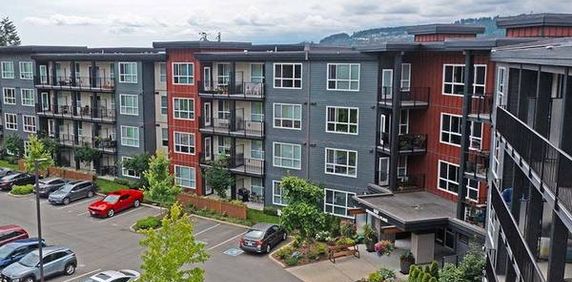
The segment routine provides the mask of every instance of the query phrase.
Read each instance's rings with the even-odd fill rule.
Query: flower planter
[[[410,266],[414,264],[414,261],[408,260],[400,260],[400,272],[403,274],[409,274],[409,272]]]
[[[376,241],[366,241],[365,244],[367,253],[368,252],[374,252],[375,250],[375,245]]]

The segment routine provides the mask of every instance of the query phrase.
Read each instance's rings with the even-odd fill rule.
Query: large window
[[[120,113],[124,115],[132,115],[137,116],[139,112],[138,109],[138,95],[122,94],[120,94]]]
[[[496,99],[496,105],[501,106],[505,105],[504,97],[506,85],[506,68],[504,67],[499,67],[497,71],[497,78],[496,83],[497,81],[496,90],[496,94],[497,92]]]
[[[494,138],[493,145],[494,143],[493,159],[491,171],[496,177],[497,179],[500,174],[501,162],[502,151],[499,139],[496,135],[492,137]]]
[[[226,100],[219,100],[217,104],[217,115],[218,119],[221,119],[226,120],[230,119],[230,102]]]
[[[403,63],[401,66],[401,90],[404,91],[409,91],[411,86],[411,64],[409,63]]]
[[[474,201],[478,201],[479,199],[479,182],[473,179],[467,179],[467,185],[466,198]]]
[[[284,190],[280,184],[280,181],[273,180],[272,183],[272,187],[273,195],[272,200],[273,204],[277,205],[286,206],[288,203],[287,198],[286,200]]]
[[[33,79],[33,63],[31,62],[19,62],[19,67],[20,79],[30,80]]]
[[[278,167],[293,169],[301,169],[301,145],[297,144],[274,142],[273,145],[273,166]]]
[[[133,158],[129,157],[127,157],[123,156],[122,159],[122,175],[126,177],[136,178],[140,178],[140,175],[134,170],[125,168],[123,164],[127,161]]]
[[[139,147],[139,127],[125,126],[121,126],[121,143],[123,146],[134,147]]]
[[[482,146],[482,123],[480,122],[476,122],[472,121],[471,124],[471,130],[470,141],[469,146],[470,144],[470,149],[479,150],[481,150]]]
[[[462,137],[461,133],[462,123],[462,117],[460,116],[441,113],[441,128],[440,141],[447,144],[454,145],[460,145]]]
[[[444,64],[443,69],[443,94],[448,95],[463,95],[464,87],[464,70],[465,68],[463,64]],[[486,77],[486,65],[475,65],[474,68],[473,94],[483,95],[485,91]]]
[[[359,109],[351,107],[339,107],[327,106],[326,109],[327,115],[327,119],[326,132],[339,133],[352,134],[357,135],[358,131]]]
[[[25,132],[32,133],[36,133],[36,118],[35,116],[23,115],[23,131]]]
[[[485,94],[486,76],[486,65],[475,65],[474,68],[474,75],[473,90],[473,94],[477,95],[481,95],[481,96]]]
[[[14,66],[13,62],[9,61],[3,61],[0,63],[1,65],[1,75],[3,79],[14,79],[15,75],[14,70]]]
[[[264,79],[263,64],[251,64],[251,82],[256,83],[262,83]]]
[[[274,88],[283,88],[302,89],[302,63],[274,63]]]
[[[231,139],[230,137],[226,137],[218,136],[217,139],[217,154],[225,156],[230,157],[231,151]]]
[[[228,85],[230,81],[231,65],[227,63],[221,63],[217,64],[217,86],[226,86]]]
[[[357,195],[354,193],[329,189],[325,188],[324,208],[324,212],[335,215],[345,217],[351,217],[347,208],[351,208],[355,206],[351,197]]]
[[[159,64],[160,74],[160,82],[166,82],[166,78],[167,74],[166,73],[166,65],[165,63],[161,63]]]
[[[329,174],[342,176],[357,177],[357,161],[358,155],[357,151],[347,150],[341,149],[325,148],[325,173]]]
[[[445,190],[445,191],[457,194],[459,186],[458,180],[459,172],[459,166],[455,164],[439,160],[438,165],[439,165],[438,170],[438,189]]]
[[[192,63],[173,63],[172,68],[173,66],[173,84],[180,84],[193,85],[194,83],[194,64]]]
[[[166,95],[161,95],[160,101],[161,103],[160,110],[162,115],[167,115],[168,113],[168,99]]]
[[[33,89],[21,89],[21,102],[23,106],[35,106],[35,90]]]
[[[274,114],[273,123],[275,128],[296,129],[301,129],[302,112],[302,108],[301,104],[288,104],[274,103]]]
[[[175,151],[176,153],[189,154],[195,154],[195,135],[191,133],[178,132],[174,132],[174,145]]]
[[[137,83],[138,79],[137,78],[137,63],[135,62],[120,62],[119,65],[119,82],[124,83]]]
[[[18,130],[17,114],[7,113],[5,113],[5,121],[4,119],[5,124],[5,128],[8,130]]]
[[[264,121],[263,105],[262,102],[251,102],[251,121],[262,122]]]
[[[173,101],[173,108],[174,118],[178,119],[182,119],[193,120],[194,118],[194,101],[193,99],[185,98],[174,98]]]
[[[196,178],[195,169],[192,167],[183,166],[175,165],[174,168],[175,180],[175,184],[185,188],[195,189],[196,187]]]
[[[16,103],[16,99],[15,88],[3,88],[3,98],[4,104],[15,105]]]
[[[260,140],[253,140],[251,143],[251,158],[256,159],[264,160],[264,153],[263,142]]]
[[[168,141],[169,137],[168,128],[161,128],[161,134],[162,146],[168,147]]]
[[[360,64],[338,63],[340,64],[327,64],[327,90],[359,91],[360,84]]]

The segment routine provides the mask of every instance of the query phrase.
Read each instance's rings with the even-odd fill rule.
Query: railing
[[[241,187],[237,187],[236,198],[236,199],[241,200],[243,199],[244,191],[248,191],[248,193],[247,197],[249,202],[258,203],[264,204],[264,190],[262,190],[262,194],[259,194],[246,187],[245,188],[243,184]]]
[[[70,105],[62,105],[58,107],[51,107],[48,109],[44,109],[41,104],[36,104],[36,110],[39,115],[54,117],[60,117],[77,118],[87,120],[101,119],[105,119],[113,121],[116,118],[115,109],[108,109],[104,107],[99,108],[95,109],[87,105],[85,106],[78,106],[74,108]]]
[[[486,213],[486,207],[485,209],[487,198],[485,197],[477,197],[477,199],[472,199],[466,198],[464,202],[467,204],[466,211],[464,219],[465,222],[478,226],[485,229]],[[475,206],[477,205],[482,205],[479,207]]]
[[[405,153],[408,152],[421,152],[426,151],[427,143],[427,134],[400,134],[398,138],[399,138],[399,152]],[[390,133],[381,133],[381,137],[380,144],[384,150],[391,151],[390,138]]]
[[[231,118],[226,119],[216,118],[212,118],[208,120],[202,116],[201,121],[201,129],[203,132],[207,132],[225,134],[236,136],[259,136],[259,137],[264,135],[264,122],[247,120],[237,120],[233,123]]]
[[[101,166],[101,174],[104,175],[114,176],[118,176],[118,170],[116,166]]]
[[[262,82],[237,81],[233,87],[230,83],[227,85],[211,86],[207,85],[206,87],[202,81],[197,81],[199,87],[199,91],[200,95],[207,96],[218,97],[223,96],[223,97],[254,98],[263,98],[264,94],[265,84]]]
[[[207,119],[203,116],[201,119],[201,130],[209,132],[213,132],[224,133],[230,134],[231,128],[231,121],[230,117],[227,119],[213,118]]]
[[[397,189],[401,191],[414,190],[422,189],[425,188],[425,174],[407,174],[405,175],[398,175],[397,184]]]
[[[117,141],[111,138],[89,137],[81,136],[77,136],[73,134],[59,134],[59,136],[55,137],[56,141],[61,144],[74,147],[78,147],[87,146],[95,149],[99,149],[104,151],[115,152],[117,145]]]
[[[499,107],[497,111],[496,124],[497,129],[510,145],[538,176],[545,187],[551,191],[555,198],[555,206],[559,203],[563,205],[569,212],[572,212],[572,157],[565,152],[551,144],[548,140],[543,137],[513,115],[503,108]]]
[[[248,158],[245,158],[242,153],[239,153],[231,159],[231,166],[230,164],[231,171],[240,173],[261,175],[264,174],[264,160]]]
[[[232,131],[238,135],[242,135],[246,136],[249,135],[260,136],[264,135],[264,122],[259,121],[243,120],[242,121],[238,120],[235,122],[236,126],[235,130]]]
[[[471,107],[469,115],[475,117],[479,120],[490,120],[492,112],[493,104],[493,94],[489,93],[484,93],[486,94],[473,95],[472,100]]]
[[[92,90],[96,89],[103,90],[113,90],[115,86],[115,81],[113,77],[109,76],[98,76],[94,78],[90,76],[76,76],[75,78],[72,76],[35,76],[35,81],[36,85],[41,86],[49,87],[72,88],[79,88],[79,90]]]
[[[465,153],[466,155],[466,167],[465,174],[468,174],[476,178],[486,179],[489,166],[489,151],[479,151],[471,150]]]
[[[430,93],[430,87],[411,87],[409,88],[404,88],[399,91],[399,93],[401,96],[401,105],[411,107],[420,107],[418,106],[426,107],[428,106]],[[393,91],[393,87],[380,87],[378,90],[378,99],[381,105],[392,106]]]

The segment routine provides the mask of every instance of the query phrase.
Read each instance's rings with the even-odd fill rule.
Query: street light
[[[43,243],[41,229],[41,219],[40,208],[39,185],[39,163],[47,160],[46,158],[34,159],[35,173],[35,180],[36,202],[36,213],[37,217],[38,237],[38,242],[39,258],[40,282],[44,282],[43,254],[42,245]]]

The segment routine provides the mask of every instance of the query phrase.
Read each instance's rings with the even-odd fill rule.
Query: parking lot
[[[48,244],[68,246],[74,251],[78,258],[78,267],[74,276],[63,276],[49,280],[57,282],[82,281],[92,274],[102,270],[124,268],[138,270],[141,263],[140,256],[142,249],[139,245],[140,235],[130,231],[129,227],[139,219],[146,216],[158,214],[162,211],[152,207],[145,206],[135,209],[130,209],[118,214],[111,218],[92,218],[87,211],[87,206],[92,202],[95,198],[73,202],[66,206],[52,206],[45,199],[41,199],[42,223],[43,236]],[[273,262],[265,255],[254,255],[241,252],[238,248],[239,237],[247,230],[242,227],[199,218],[193,217],[196,239],[204,243],[206,249],[210,255],[210,259],[204,266],[207,281],[300,281],[292,275]],[[0,195],[0,225],[15,224],[22,226],[34,237],[37,233],[35,207],[35,197],[14,198],[3,191]]]

